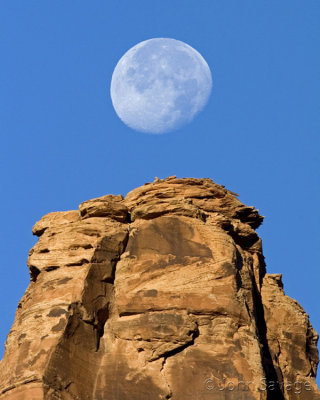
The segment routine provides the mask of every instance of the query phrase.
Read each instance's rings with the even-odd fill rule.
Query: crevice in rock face
[[[30,278],[32,282],[36,282],[37,279],[39,274],[40,274],[40,270],[36,267],[31,265],[29,268]]]
[[[275,367],[276,374],[277,373],[279,383],[280,382],[284,382],[284,377],[281,369],[279,365],[279,360],[281,353],[281,345],[279,341],[280,340],[277,340],[278,346],[278,350],[277,354],[274,355],[276,361],[278,365],[276,369]],[[279,378],[280,376],[280,380]]]
[[[194,342],[197,337],[199,337],[199,330],[198,325],[197,325],[195,330],[193,331],[191,340],[183,345],[172,350],[170,350],[166,352],[162,355],[166,360],[170,357],[172,357],[179,353],[180,353],[187,348],[194,345]]]
[[[267,400],[285,400],[284,395],[280,387],[279,382],[282,382],[282,373],[278,367],[278,373],[273,361],[268,342],[267,335],[267,329],[264,314],[264,310],[261,295],[257,287],[254,277],[252,277],[252,289],[254,302],[254,308],[256,324],[257,333],[259,341],[262,345],[261,350],[261,355],[262,363],[266,378],[267,383],[274,382],[273,389],[274,390],[270,389],[271,385],[267,385]]]
[[[142,311],[124,311],[119,313],[119,318],[126,317],[137,315],[143,315],[148,312],[148,313],[150,312],[154,313],[157,312],[176,311],[185,311],[185,309],[174,307],[161,308],[157,309],[151,307],[146,310]]]
[[[15,389],[27,384],[32,383],[42,383],[42,381],[41,379],[37,377],[31,376],[31,377],[11,385],[2,390],[1,391],[0,393],[1,395],[6,393],[11,390]]]
[[[261,288],[263,281],[263,279],[266,273],[266,266],[265,259],[262,253],[257,253],[258,258],[259,262],[259,274],[258,278],[259,282],[259,288]]]
[[[103,307],[96,312],[95,322],[94,327],[96,334],[96,351],[98,351],[100,347],[100,340],[104,333],[104,328],[106,323],[109,318],[110,312],[110,302],[107,302],[105,307]],[[114,292],[114,284],[115,276],[117,265],[122,255],[126,250],[129,238],[129,230],[122,242],[122,247],[116,257],[112,258],[111,262],[112,266],[111,275],[107,278],[99,280],[106,284],[110,284]],[[94,260],[94,255],[93,258]]]
[[[108,308],[102,308],[98,310],[96,315],[90,319],[86,319],[84,315],[85,311],[83,306],[78,303],[74,303],[69,306],[68,310],[70,314],[71,314],[65,329],[65,337],[72,337],[79,326],[80,321],[84,322],[84,323],[92,326],[95,337],[96,347],[96,351],[100,350],[99,349],[100,343],[100,339],[103,334],[104,326],[105,322],[108,318]]]
[[[164,357],[165,361],[170,357],[171,357],[183,351],[187,348],[193,345],[194,345],[195,340],[198,336],[199,338],[199,331],[198,324],[193,332],[192,330],[192,335],[191,340],[176,348],[163,353],[161,356],[151,360],[154,361],[160,358]]]
[[[243,266],[243,260],[241,254],[237,248],[236,253],[236,264],[235,262],[236,270],[236,278],[237,288],[238,290],[243,287],[242,283],[242,279],[240,271],[242,270]]]
[[[192,332],[192,340],[179,347],[164,353],[159,357],[151,361],[154,361],[158,359],[163,357],[163,360],[160,372],[164,379],[168,388],[168,394],[166,395],[165,399],[170,400],[173,396],[173,392],[166,377],[165,372],[165,368],[168,358],[172,357],[179,353],[180,353],[190,346],[194,345],[195,339],[200,336],[199,335],[199,330],[197,322],[196,328]]]
[[[307,353],[309,357],[310,367],[310,371],[309,376],[312,377],[316,377],[317,373],[317,369],[319,361],[319,357],[317,349],[317,344],[319,339],[319,335],[315,332],[309,320],[306,335],[306,355]]]
[[[98,310],[96,318],[97,322],[94,324],[94,328],[96,335],[96,351],[98,351],[100,347],[100,340],[104,333],[104,327],[107,320],[109,316],[109,310],[107,307],[99,310]]]
[[[53,265],[55,266],[49,266],[43,269],[47,272],[50,272],[60,268],[61,267],[57,266]]]
[[[68,250],[77,250],[82,249],[86,250],[94,248],[93,247],[93,245],[89,243],[87,244],[75,244],[74,246],[74,244],[69,247]]]
[[[65,264],[67,268],[68,267],[83,266],[84,264],[88,264],[89,262],[89,260],[84,258],[80,260],[81,261],[73,262]]]
[[[39,254],[45,253],[49,253],[51,251],[47,248],[39,250]]]
[[[267,338],[267,329],[264,316],[264,312],[261,295],[256,282],[253,270],[249,272],[250,275],[253,303],[253,316],[247,301],[243,301],[251,320],[254,319],[256,323],[256,329],[258,338],[261,345],[261,355],[262,365],[264,370],[267,383],[273,382],[273,385],[267,385],[267,400],[285,400],[284,395],[278,383],[283,381],[282,372],[274,363],[270,350]],[[237,270],[236,275],[237,288],[239,289],[243,288],[243,280],[241,274],[241,270],[246,262],[243,258],[241,252],[237,250],[236,266]]]
[[[217,316],[228,316],[227,312],[222,312],[215,310],[212,311],[188,310],[184,308],[172,307],[169,307],[165,308],[149,308],[143,311],[124,311],[119,313],[119,318],[123,318],[131,316],[140,315],[147,313],[165,312],[170,311],[185,312],[189,315],[214,317]]]
[[[173,394],[172,390],[165,375],[165,373],[164,371],[167,359],[167,357],[164,357],[163,360],[162,365],[160,370],[160,374],[163,376],[165,381],[168,388],[168,393],[165,398],[165,399],[170,400],[172,398]]]

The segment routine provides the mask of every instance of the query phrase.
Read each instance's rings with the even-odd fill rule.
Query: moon
[[[169,38],[154,38],[139,43],[127,51],[117,63],[112,76],[110,92],[114,109],[121,120],[129,127],[137,131],[154,134],[161,134],[176,130],[191,122],[194,118],[205,106],[210,96],[212,85],[212,78],[210,69],[207,63],[200,53],[184,42]]]

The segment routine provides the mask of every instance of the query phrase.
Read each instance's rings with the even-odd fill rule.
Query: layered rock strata
[[[0,399],[11,400],[34,399],[93,400],[154,400],[158,399],[189,400],[320,399],[315,377],[318,362],[317,335],[310,324],[308,316],[298,303],[284,294],[280,275],[267,275],[260,240],[255,230],[263,220],[256,209],[243,205],[233,193],[207,179],[178,179],[172,177],[165,180],[158,179],[132,191],[126,197],[109,195],[81,203],[79,211],[55,212],[45,216],[33,227],[33,233],[39,237],[38,243],[31,249],[28,260],[31,280],[28,288],[18,307],[15,320],[7,339],[5,354],[0,366]]]

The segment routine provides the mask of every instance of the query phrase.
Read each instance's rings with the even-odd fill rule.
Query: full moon
[[[114,108],[120,119],[129,127],[138,131],[154,134],[163,134],[178,129],[192,121],[197,114],[204,108],[210,96],[212,85],[212,79],[209,66],[199,52],[184,42],[168,38],[153,38],[139,43],[127,51],[119,61],[114,70],[111,82],[111,97]]]

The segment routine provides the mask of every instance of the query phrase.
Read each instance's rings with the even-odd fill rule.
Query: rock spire
[[[255,230],[263,220],[256,209],[242,204],[235,194],[207,179],[169,177],[165,180],[158,179],[132,191],[126,197],[109,195],[86,201],[75,211],[49,213],[34,225],[33,233],[40,238],[29,254],[30,285],[18,306],[15,320],[7,339],[5,353],[0,365],[0,400],[42,399],[83,400],[192,400],[272,400],[320,399],[315,380],[318,361],[317,336],[306,313],[296,301],[285,295],[280,274],[267,274],[260,239]]]

